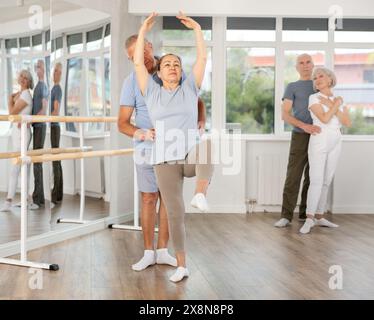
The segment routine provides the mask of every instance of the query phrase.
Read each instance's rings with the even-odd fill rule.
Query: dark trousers
[[[33,202],[39,206],[44,205],[45,201],[44,195],[43,180],[43,168],[42,163],[38,163],[33,165],[34,173],[34,191],[32,196],[33,198]],[[46,126],[45,125],[39,126],[33,128],[33,149],[35,150],[39,149],[43,149],[45,140],[46,132]]]
[[[53,168],[54,184],[52,192],[52,202],[56,204],[57,203],[63,200],[63,175],[62,170],[61,161],[54,161],[53,164]],[[52,148],[59,148],[60,142],[60,126],[52,125],[51,128],[51,144]]]
[[[301,197],[301,201],[299,211],[299,218],[306,218],[306,209],[307,195],[310,182],[309,177],[308,149],[309,143],[310,135],[306,133],[299,133],[293,132],[291,141],[289,159],[286,180],[283,193],[282,216],[292,222],[294,210],[297,204],[298,195],[299,193],[301,180],[304,172],[304,180]]]

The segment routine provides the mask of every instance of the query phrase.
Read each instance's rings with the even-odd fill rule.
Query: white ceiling
[[[65,12],[79,9],[81,7],[72,3],[61,0],[22,0],[24,1],[16,0],[0,0],[0,24],[17,20],[21,20],[30,17],[31,14],[29,12],[30,7],[34,5],[38,5],[42,7],[43,11],[50,11],[52,15],[56,15]],[[23,2],[23,6],[17,6],[18,2]]]

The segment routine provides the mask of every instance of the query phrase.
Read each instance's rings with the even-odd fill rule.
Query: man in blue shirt
[[[57,62],[54,68],[53,77],[54,85],[51,91],[50,106],[50,110],[51,116],[59,116],[60,109],[62,97],[62,90],[60,84],[62,72],[62,64]],[[57,204],[62,201],[63,197],[63,175],[62,170],[61,161],[54,161],[53,165],[54,187],[53,185],[52,195],[51,199],[53,206]],[[60,142],[60,127],[59,123],[51,123],[51,144],[52,148],[59,148]]]
[[[155,137],[155,132],[149,116],[146,104],[138,86],[135,74],[133,71],[124,81],[121,94],[120,108],[118,126],[120,132],[134,139],[136,168],[137,174],[138,187],[141,194],[141,219],[144,241],[144,255],[140,261],[132,266],[132,270],[139,271],[144,270],[149,266],[155,264],[167,264],[173,266],[177,266],[176,259],[169,255],[167,247],[169,238],[167,214],[166,209],[160,196],[153,167],[150,163],[152,144]],[[155,80],[161,83],[161,80],[157,76],[157,68],[158,58],[154,56],[152,44],[146,40],[145,46],[144,59],[144,63],[149,73]],[[133,35],[126,40],[125,49],[129,60],[133,61],[133,57],[137,35]],[[160,197],[159,220],[159,230],[158,237],[157,252],[154,251],[154,233],[157,201]],[[204,130],[205,126],[205,106],[199,98],[198,109],[198,126],[200,130]],[[131,118],[135,109],[135,123],[132,125]]]
[[[35,67],[38,79],[38,82],[34,90],[33,97],[33,102],[32,115],[46,115],[46,112],[48,104],[48,88],[44,80],[45,65],[43,60],[38,60]],[[45,203],[43,183],[43,167],[41,163],[37,163],[39,164],[34,164],[34,191],[32,196],[33,200],[33,204],[31,204],[30,209],[35,210],[39,209]],[[46,123],[33,123],[33,150],[43,149],[45,140],[46,132]]]

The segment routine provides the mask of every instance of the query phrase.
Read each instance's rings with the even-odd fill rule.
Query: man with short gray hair
[[[33,102],[32,115],[46,115],[47,108],[48,104],[48,97],[49,95],[48,88],[45,82],[45,65],[44,60],[38,60],[35,66],[35,70],[38,78],[38,82],[34,90],[33,97]],[[32,196],[33,202],[30,206],[30,210],[36,210],[45,204],[44,190],[43,185],[43,167],[41,163],[33,164],[34,168],[34,191]],[[46,123],[33,123],[33,150],[43,149],[46,135]]]
[[[319,134],[322,128],[314,125],[308,108],[309,100],[309,96],[314,93],[312,75],[314,64],[312,58],[308,53],[297,56],[296,69],[299,74],[299,80],[288,84],[283,98],[282,115],[283,120],[294,127],[292,134],[287,172],[283,194],[283,198],[281,218],[275,225],[275,227],[282,228],[287,226],[291,223],[298,198],[301,180],[304,172],[304,179],[299,210],[299,219],[303,222],[306,218],[306,209],[307,195],[310,181],[309,180],[308,148],[310,135]]]
[[[62,72],[62,63],[56,63],[54,69],[53,73],[53,77],[54,85],[51,91],[50,108],[51,116],[59,116],[61,103],[62,99],[62,90],[60,84]],[[52,193],[51,195],[52,207],[57,204],[61,202],[63,198],[63,175],[62,170],[61,161],[55,161],[52,163],[53,167],[53,171],[54,183]],[[56,123],[51,123],[51,148],[59,148],[60,144],[60,138],[61,130],[60,125],[57,121]]]

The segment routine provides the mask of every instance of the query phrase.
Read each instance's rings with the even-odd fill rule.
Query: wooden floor
[[[57,224],[57,220],[60,218],[79,219],[80,201],[80,196],[65,195],[62,203],[51,210],[48,201],[46,207],[35,211],[28,211],[28,235],[33,236],[57,230],[64,230],[73,226],[70,224]],[[12,211],[8,213],[0,212],[0,244],[6,243],[20,239],[20,208],[12,207]],[[95,220],[104,218],[109,215],[109,204],[102,200],[86,197],[84,220]],[[0,205],[2,205],[6,195],[1,193],[0,198]],[[19,200],[17,197],[14,202],[15,205]]]
[[[374,299],[374,278],[372,271],[374,264],[374,216],[366,215],[343,215],[335,216],[331,219],[340,225],[339,229],[314,228],[311,234],[302,236],[297,232],[302,223],[295,220],[290,228],[280,230],[272,226],[279,214],[230,215],[214,214],[194,214],[187,217],[188,266],[191,273],[190,278],[178,284],[171,283],[168,278],[173,272],[173,268],[165,266],[153,266],[142,272],[133,272],[130,267],[142,254],[142,235],[138,232],[119,230],[106,230],[31,252],[29,257],[33,260],[59,264],[61,269],[57,272],[43,271],[43,290],[29,290],[28,285],[31,276],[27,269],[9,266],[0,266],[0,299],[193,299],[356,299]],[[334,265],[340,265],[343,269],[344,274],[343,291],[330,291],[328,284],[330,277],[329,268]]]

